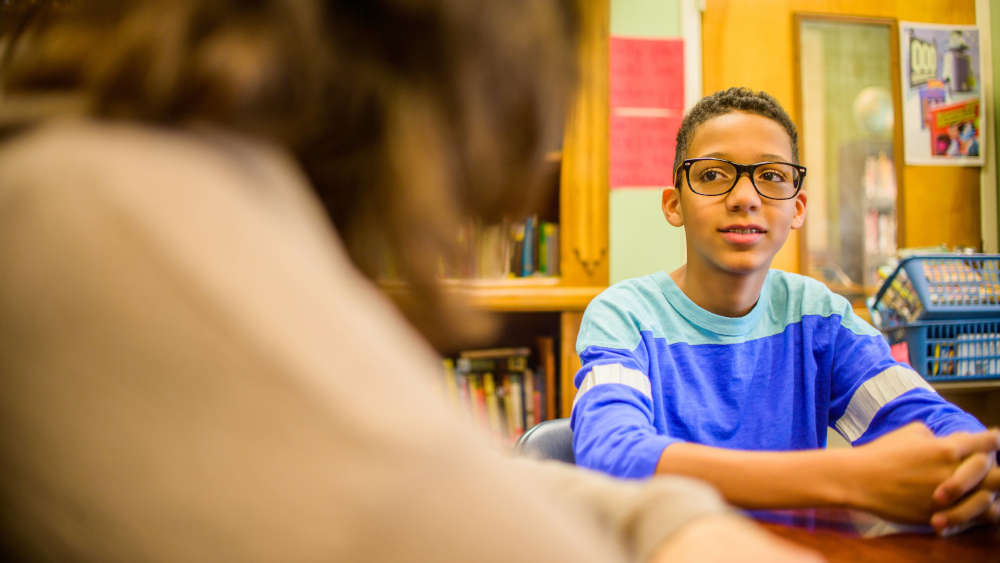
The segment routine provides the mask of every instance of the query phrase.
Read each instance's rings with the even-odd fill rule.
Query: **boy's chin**
[[[769,269],[774,256],[765,256],[741,254],[736,256],[726,256],[716,262],[716,266],[728,274],[739,276],[750,276],[761,273],[766,273]]]

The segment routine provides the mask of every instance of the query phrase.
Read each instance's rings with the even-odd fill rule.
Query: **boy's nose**
[[[751,210],[757,209],[761,204],[761,197],[754,186],[748,173],[740,174],[734,187],[726,196],[726,200],[727,206],[734,210],[744,209]]]

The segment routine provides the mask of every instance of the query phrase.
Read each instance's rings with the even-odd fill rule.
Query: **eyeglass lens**
[[[703,195],[723,195],[736,185],[738,172],[734,164],[721,160],[708,159],[692,162],[688,172],[688,179],[692,190]],[[799,182],[799,172],[793,165],[778,163],[763,163],[756,166],[752,173],[752,181],[761,195],[774,199],[788,199],[795,195]]]

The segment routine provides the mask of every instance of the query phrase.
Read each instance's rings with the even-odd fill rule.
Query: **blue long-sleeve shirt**
[[[853,444],[862,444],[912,421],[922,421],[938,435],[985,429],[976,419],[940,397],[918,373],[892,359],[886,342],[879,332],[855,314],[847,301],[811,278],[774,270],[769,271],[758,302],[746,316],[733,318],[716,315],[699,307],[663,272],[619,282],[598,296],[586,309],[576,346],[583,366],[574,379],[578,390],[572,413],[576,463],[620,477],[642,478],[652,475],[665,447],[675,442],[684,441],[732,449],[757,450],[797,450],[825,447],[827,427],[832,427]]]

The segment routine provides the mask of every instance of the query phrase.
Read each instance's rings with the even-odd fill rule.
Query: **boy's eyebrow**
[[[785,162],[794,162],[785,156],[769,153],[757,155],[761,159],[756,162],[776,161]],[[721,152],[712,152],[702,156],[702,158],[722,158],[728,160],[732,160],[727,153]]]

